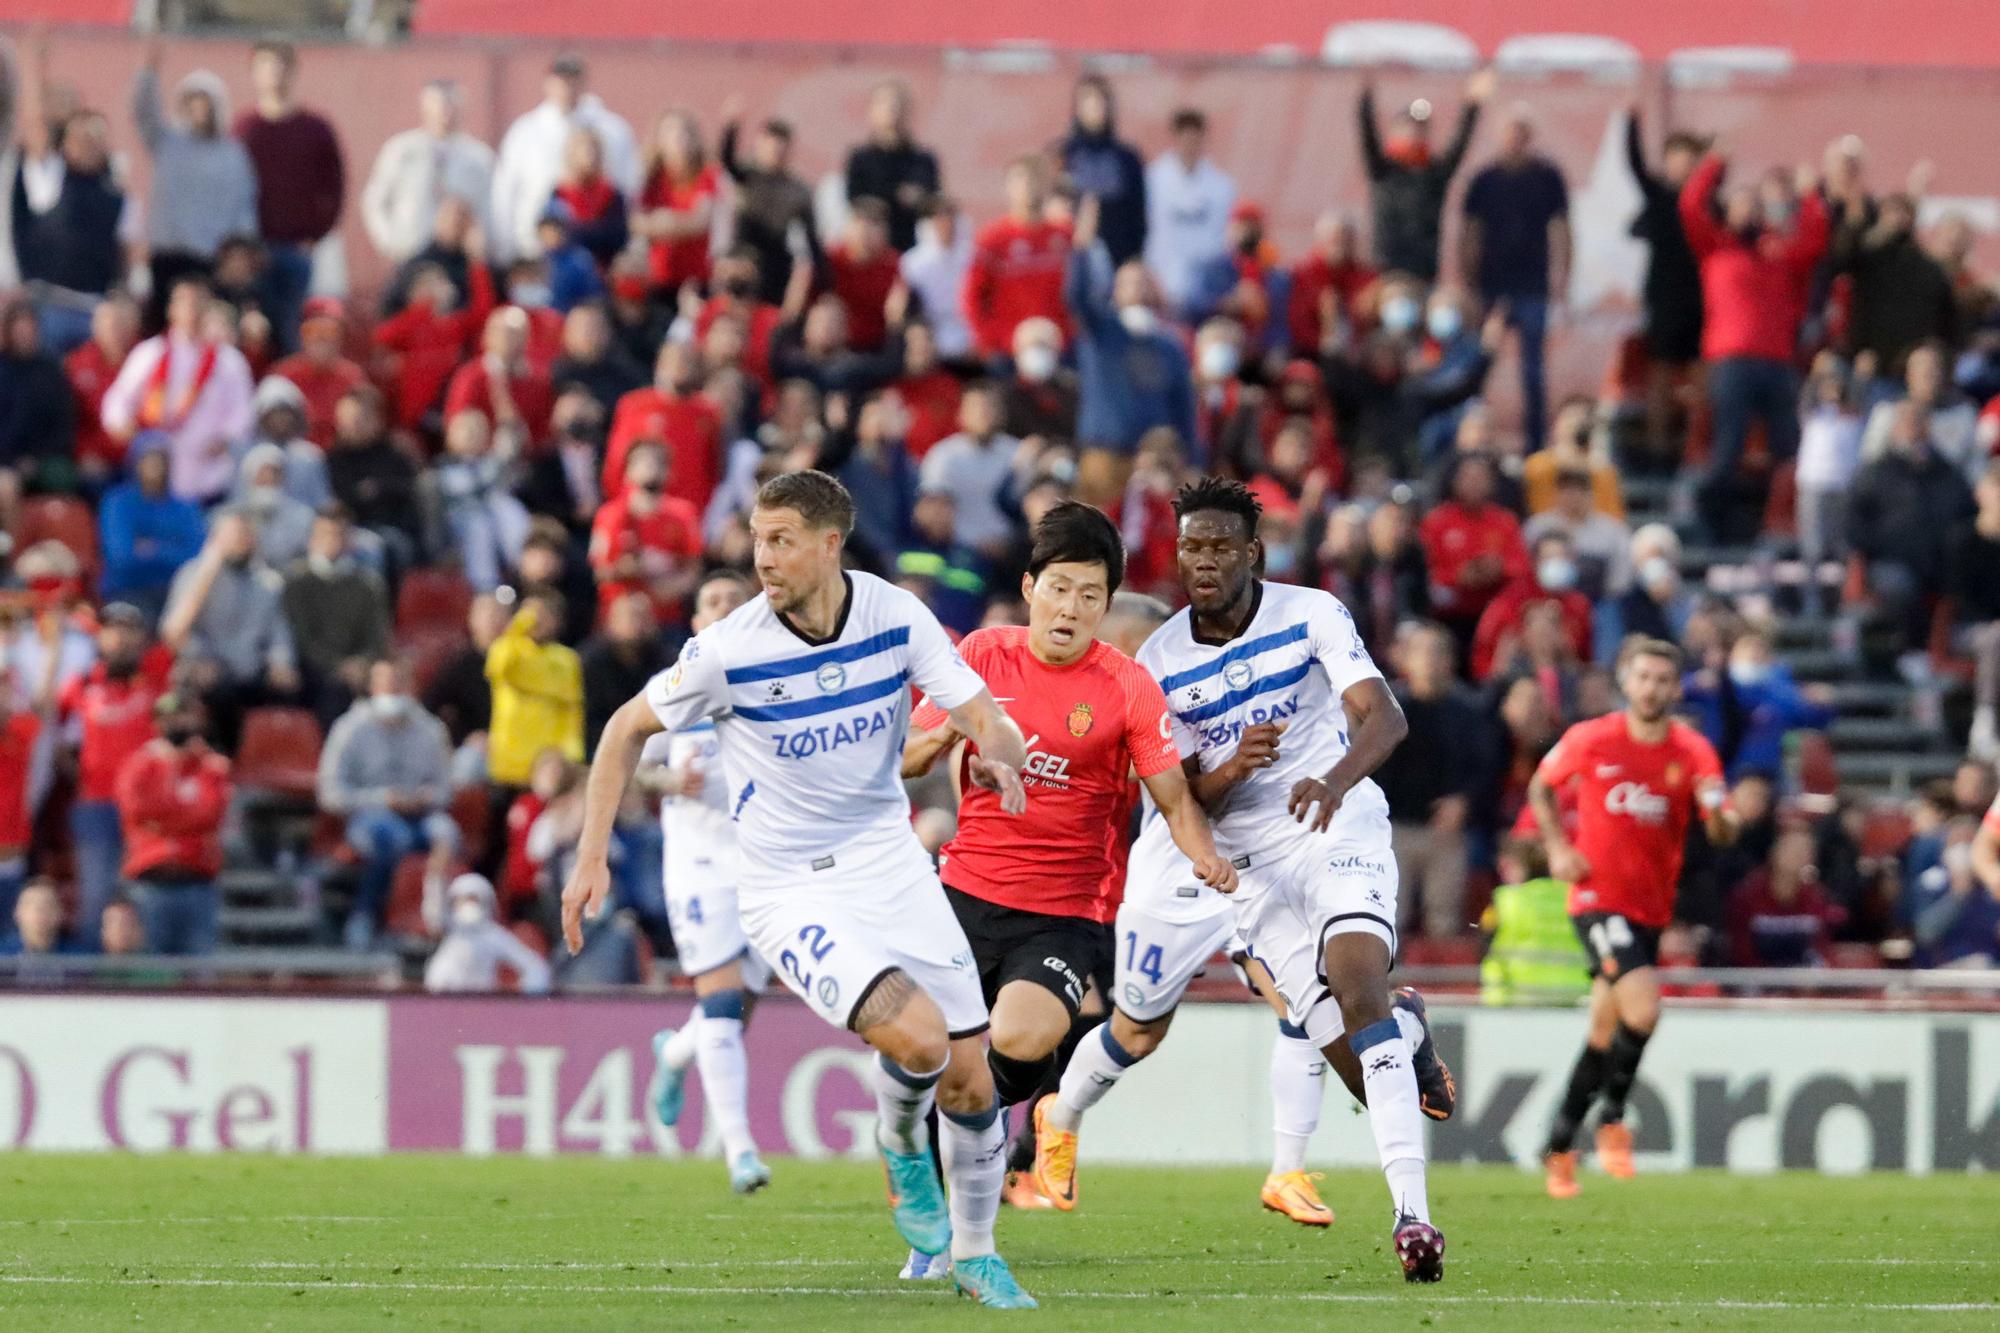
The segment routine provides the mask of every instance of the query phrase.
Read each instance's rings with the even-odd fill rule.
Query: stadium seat
[[[469,786],[455,789],[448,809],[460,832],[459,856],[473,865],[483,864],[491,829],[491,799],[487,789],[479,786]]]
[[[1839,793],[1839,780],[1837,758],[1832,744],[1825,733],[1817,731],[1800,732],[1798,752],[1798,781],[1802,792],[1812,796],[1833,797]]]
[[[461,573],[446,570],[418,569],[410,572],[403,579],[397,596],[396,633],[398,640],[433,640],[446,636],[462,634],[474,596],[473,590]]]
[[[94,583],[98,565],[98,537],[96,520],[90,507],[81,500],[67,496],[40,496],[24,500],[13,534],[15,551],[23,551],[42,541],[53,540],[68,548],[77,558],[87,583]]]
[[[248,711],[244,716],[242,732],[234,762],[233,778],[239,788],[305,802],[314,799],[322,738],[319,726],[310,710],[265,706]]]
[[[1876,860],[1900,855],[1909,842],[1913,832],[1913,825],[1908,813],[1899,807],[1885,806],[1870,811],[1862,832],[1860,851],[1863,857]]]
[[[392,883],[389,901],[384,912],[384,928],[389,934],[422,939],[433,938],[435,934],[424,919],[423,909],[425,872],[428,862],[426,854],[413,851],[398,864]],[[462,869],[453,865],[446,870],[446,882]]]

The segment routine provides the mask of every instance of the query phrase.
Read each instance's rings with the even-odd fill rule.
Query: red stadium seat
[[[309,802],[315,795],[322,736],[312,712],[296,708],[266,707],[249,710],[244,716],[242,732],[235,757],[233,777],[239,787]]]
[[[1823,732],[1803,732],[1800,737],[1798,753],[1798,781],[1803,793],[1814,796],[1831,797],[1837,795],[1839,790],[1839,778],[1836,754],[1829,738]]]
[[[475,786],[458,788],[452,795],[449,811],[460,832],[460,858],[472,864],[482,864],[491,831],[491,799],[486,788]]]
[[[390,896],[384,915],[384,926],[388,933],[422,939],[435,936],[423,916],[424,883],[428,857],[422,852],[412,852],[399,863],[392,881]],[[461,869],[453,865],[445,870],[447,884]]]
[[[53,540],[68,548],[77,558],[87,582],[94,582],[98,564],[98,536],[96,520],[89,506],[80,500],[66,496],[39,496],[24,501],[14,532],[14,549],[21,552],[42,541]]]
[[[1913,832],[1912,822],[1907,812],[1897,807],[1882,807],[1870,811],[1863,829],[1860,851],[1863,857],[1877,860],[1900,855],[1909,842]]]
[[[403,579],[398,593],[396,612],[396,633],[399,640],[433,639],[462,634],[474,596],[473,589],[462,575],[454,571],[420,569],[409,572]]]

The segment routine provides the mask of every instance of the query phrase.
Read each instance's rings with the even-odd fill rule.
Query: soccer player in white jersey
[[[682,1029],[665,1028],[655,1035],[656,1070],[650,1100],[662,1125],[675,1126],[683,1108],[687,1069],[700,1070],[706,1113],[719,1132],[732,1190],[746,1194],[766,1186],[771,1178],[750,1134],[747,1106],[748,1074],[743,1035],[752,999],[772,975],[766,961],[748,946],[738,910],[736,835],[730,818],[727,785],[715,760],[719,748],[714,722],[706,721],[647,741],[642,757],[663,797],[660,814],[664,841],[664,888],[669,924],[682,968],[693,980],[698,1005]],[[725,618],[752,596],[748,579],[732,570],[711,574],[697,589],[691,627],[697,633]]]
[[[1056,1093],[1037,1102],[1035,1179],[1038,1190],[1061,1209],[1075,1206],[1078,1133],[1083,1118],[1133,1066],[1159,1049],[1190,983],[1218,951],[1232,958],[1251,987],[1278,1010],[1279,1034],[1272,1046],[1268,1076],[1273,1108],[1272,1166],[1260,1191],[1261,1205],[1305,1226],[1328,1226],[1334,1218],[1304,1166],[1308,1143],[1319,1122],[1328,1059],[1293,1021],[1265,966],[1250,955],[1238,931],[1236,910],[1230,899],[1204,886],[1149,812],[1133,846],[1114,932],[1115,975],[1108,992],[1114,1007],[1108,1020],[1083,1036],[1065,1068]],[[1448,1120],[1455,1106],[1455,1086],[1430,1037],[1423,1002],[1414,990],[1402,988],[1392,997],[1396,1019],[1418,1063],[1425,1115]],[[1134,655],[1173,613],[1154,599],[1122,594],[1102,632],[1116,644],[1121,631],[1138,631],[1129,649]],[[1359,1064],[1345,1044],[1337,1046],[1338,1073],[1357,1102],[1367,1103]],[[1270,746],[1253,740],[1248,753],[1239,747],[1238,763],[1256,763]]]
[[[1407,734],[1400,707],[1371,660],[1345,607],[1329,593],[1260,580],[1259,504],[1240,483],[1205,477],[1176,496],[1178,571],[1191,603],[1150,638],[1139,656],[1166,692],[1196,795],[1211,812],[1217,845],[1238,866],[1237,923],[1250,952],[1269,968],[1294,1022],[1336,1067],[1349,1052],[1360,1062],[1369,1118],[1393,1203],[1393,1244],[1408,1281],[1436,1281],[1442,1278],[1444,1239],[1429,1218],[1422,1111],[1414,1056],[1393,1013],[1388,979],[1395,947],[1397,877],[1385,798],[1368,776]]]
[[[993,1230],[1003,1183],[1005,1139],[981,1039],[988,1021],[969,946],[911,825],[900,769],[914,683],[979,747],[967,776],[999,793],[1010,814],[1026,810],[1024,739],[916,597],[868,574],[842,572],[841,552],[854,520],[853,498],[828,474],[806,470],[772,478],[760,491],[750,519],[756,571],[763,593],[689,641],[676,663],[615,714],[600,740],[588,784],[576,867],[562,897],[565,937],[578,948],[583,915],[600,911],[611,887],[607,856],[615,814],[648,737],[712,718],[738,844],[738,908],[748,942],[823,1019],[855,1032],[877,1052],[871,1080],[880,1113],[877,1134],[897,1228],[909,1245],[930,1255],[950,1249],[956,1286],[989,1307],[1034,1307],[994,1248]],[[925,1117],[934,1100],[940,1114],[940,1146],[948,1206],[929,1159]]]

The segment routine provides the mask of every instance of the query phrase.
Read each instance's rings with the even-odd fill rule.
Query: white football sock
[[[945,1112],[940,1114],[940,1155],[949,1192],[949,1210],[952,1226],[951,1254],[955,1261],[996,1253],[993,1235],[1005,1179],[1007,1139],[1005,1125],[996,1105],[983,1115],[963,1119]]]
[[[913,1074],[894,1065],[878,1052],[872,1067],[870,1081],[877,1100],[879,1142],[891,1151],[908,1154],[925,1151],[929,1141],[925,1120],[933,1100],[935,1085],[944,1068],[921,1074]]]
[[[1304,1169],[1307,1144],[1319,1121],[1328,1066],[1323,1054],[1303,1038],[1280,1033],[1272,1046],[1269,1074],[1274,1118],[1274,1150],[1272,1173],[1283,1174]]]
[[[663,1064],[676,1073],[686,1069],[696,1056],[699,1031],[706,1017],[698,1005],[690,1012],[686,1021],[663,1046],[662,1053]]]
[[[747,1116],[747,1064],[741,1019],[704,1017],[697,1029],[696,1053],[706,1111],[717,1123],[726,1160],[733,1161],[743,1153],[756,1151]]]
[[[1367,1114],[1396,1212],[1429,1222],[1424,1155],[1424,1123],[1409,1049],[1398,1025],[1385,1019],[1351,1035],[1350,1042],[1361,1064],[1368,1104]]]
[[[1398,1027],[1408,1046],[1410,1053],[1414,1056],[1424,1040],[1425,1034],[1423,1025],[1414,1012],[1401,1008],[1391,1008]]]
[[[1062,1076],[1057,1097],[1046,1118],[1049,1127],[1067,1133],[1077,1133],[1083,1114],[1105,1096],[1137,1059],[1115,1041],[1108,1021],[1082,1036]]]

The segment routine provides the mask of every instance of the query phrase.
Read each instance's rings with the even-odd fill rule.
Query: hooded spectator
[[[1066,334],[1068,315],[1063,291],[1072,244],[1069,224],[1050,220],[1045,214],[1046,186],[1040,158],[1024,156],[1008,164],[1005,177],[1006,215],[982,228],[976,238],[961,303],[978,355],[990,361],[1006,356],[1012,346],[1018,326],[1031,318],[1046,318]]]
[[[627,200],[637,196],[641,183],[640,161],[631,126],[586,89],[586,67],[581,57],[566,53],[553,60],[543,81],[543,100],[512,123],[501,142],[494,172],[490,215],[493,229],[492,246],[502,262],[539,254],[537,227],[558,184],[564,160],[564,146],[575,128],[588,128],[600,142],[604,176]]]
[[[259,384],[252,403],[257,417],[251,446],[268,445],[280,450],[283,457],[282,488],[288,496],[312,510],[332,500],[324,449],[307,434],[308,399],[292,380],[273,374]],[[329,437],[335,408],[329,406]]]
[[[1191,320],[1200,318],[1190,307],[1198,278],[1210,261],[1223,257],[1227,249],[1226,225],[1237,199],[1234,181],[1207,156],[1207,119],[1199,109],[1184,106],[1174,113],[1170,123],[1174,146],[1154,159],[1146,170],[1147,236],[1144,258],[1159,282],[1168,306]]]
[[[731,114],[723,126],[719,151],[720,161],[736,187],[734,217],[736,243],[755,253],[760,299],[773,305],[783,302],[792,278],[795,254],[802,254],[809,265],[817,268],[822,254],[814,220],[812,190],[792,169],[793,131],[789,122],[771,117],[760,126],[747,159],[739,153],[740,122]]]
[[[465,874],[454,878],[445,894],[444,937],[425,965],[424,986],[430,993],[486,993],[502,990],[501,967],[513,969],[519,993],[540,996],[550,990],[551,970],[544,956],[497,922],[493,886],[483,875]]]
[[[175,282],[168,300],[168,329],[136,345],[102,401],[102,423],[114,438],[130,440],[138,431],[164,431],[172,437],[170,486],[177,497],[205,503],[219,498],[230,486],[235,446],[247,437],[252,426],[253,379],[242,353],[219,338],[208,322],[210,292],[199,276],[185,276]]]
[[[227,133],[231,113],[223,80],[206,69],[189,74],[176,86],[171,116],[162,101],[159,73],[161,49],[157,38],[150,41],[133,90],[133,111],[140,137],[152,161],[151,191],[146,210],[151,288],[155,304],[147,324],[158,327],[179,278],[206,274],[225,238],[258,234],[258,189],[255,168],[245,146]]]
[[[1114,95],[1107,79],[1095,73],[1079,78],[1073,92],[1071,125],[1065,138],[1055,148],[1066,179],[1079,195],[1097,198],[1102,209],[1098,232],[1115,267],[1142,257],[1146,245],[1148,216],[1146,170],[1136,150],[1116,136]]]
[[[475,221],[484,214],[491,196],[495,157],[492,148],[461,128],[462,89],[451,79],[437,79],[425,84],[419,94],[418,126],[392,135],[380,149],[359,201],[361,216],[370,240],[379,255],[397,265],[405,264],[437,241],[437,222],[444,200],[457,200]]]
[[[129,460],[133,478],[114,487],[103,496],[99,509],[99,542],[102,571],[99,590],[104,599],[131,602],[145,610],[149,621],[159,615],[176,572],[200,553],[205,539],[205,522],[198,506],[173,495],[168,486],[170,438],[162,432],[146,432],[132,443]]]
[[[1357,109],[1365,165],[1370,183],[1375,267],[1383,271],[1403,271],[1428,284],[1438,278],[1443,206],[1452,180],[1471,141],[1481,108],[1496,84],[1490,72],[1480,72],[1469,81],[1453,138],[1441,154],[1433,154],[1430,142],[1432,106],[1421,98],[1397,116],[1387,137],[1381,136],[1375,107],[1373,79],[1365,81]]]
[[[258,444],[244,455],[237,484],[230,497],[231,507],[254,524],[257,536],[257,559],[272,570],[283,570],[305,554],[313,524],[313,510],[287,491],[285,484],[285,451],[275,444]]]
[[[295,48],[288,42],[265,40],[253,47],[250,69],[255,105],[237,119],[234,129],[256,169],[258,232],[266,247],[265,306],[281,355],[297,350],[301,313],[313,278],[313,248],[338,225],[346,190],[345,166],[336,131],[325,118],[298,105],[294,91],[298,60]]]

